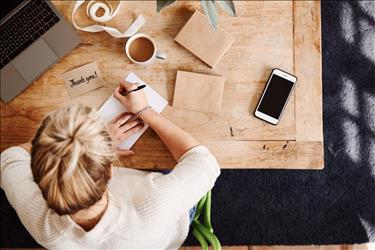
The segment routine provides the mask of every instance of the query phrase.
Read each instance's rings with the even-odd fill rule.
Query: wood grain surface
[[[280,245],[270,246],[223,246],[222,249],[225,250],[375,250],[375,243],[362,243],[364,244],[342,245],[304,245],[284,246]],[[178,250],[201,250],[202,248],[198,246],[190,246],[188,247],[182,247]],[[16,248],[19,250],[41,250],[45,248]],[[4,250],[10,250],[15,248],[1,248]],[[213,248],[209,247],[210,250]]]
[[[168,54],[168,59],[146,67],[132,64],[124,52],[125,39],[116,39],[103,32],[97,33],[78,32],[82,41],[80,45],[47,71],[20,95],[8,104],[1,102],[1,150],[24,142],[31,139],[43,116],[54,109],[76,102],[97,108],[107,99],[120,79],[132,71],[148,83],[162,96],[172,103],[177,70],[223,75],[226,79],[221,113],[217,114],[200,112],[174,108],[169,106],[162,114],[186,130],[203,143],[207,144],[211,150],[218,158],[222,168],[266,168],[321,169],[323,165],[322,112],[320,25],[320,2],[260,1],[235,1],[238,17],[230,17],[220,10],[218,26],[233,35],[236,41],[215,68],[211,69],[196,57],[175,42],[174,37],[196,9],[201,9],[198,1],[179,1],[157,14],[155,1],[125,1],[117,16],[106,24],[123,31],[138,14],[142,14],[147,21],[140,31],[150,35],[155,39],[158,49]],[[295,91],[287,106],[279,125],[273,126],[255,118],[253,113],[271,70],[276,67],[297,75],[299,79]],[[150,128],[135,145],[136,156],[130,159],[124,159],[123,164],[129,167],[148,169],[173,167],[175,163],[165,147]],[[98,63],[105,86],[101,88],[75,98],[69,98],[61,74],[76,67],[94,61]],[[71,23],[71,13],[74,1],[53,1],[56,7]],[[92,23],[85,14],[85,6],[81,7],[76,16],[77,23],[83,26]]]
[[[304,245],[284,246],[280,245],[270,246],[223,246],[222,249],[225,250],[375,250],[375,243],[362,243],[364,244],[342,245]],[[182,247],[178,250],[201,250],[201,247],[197,246],[190,246],[188,247]],[[41,250],[45,248],[18,248],[18,250]],[[15,248],[1,248],[4,250],[10,250]],[[213,248],[209,247],[210,250]]]
[[[295,18],[294,26],[295,48],[295,53],[294,57],[295,63],[295,73],[298,77],[298,88],[296,88],[295,96],[296,100],[295,105],[296,133],[296,140],[315,141],[323,141],[322,126],[322,90],[321,77],[322,73],[321,46],[321,36],[320,17],[313,13],[320,13],[320,2],[314,1],[294,1],[294,8]]]
[[[225,250],[374,250],[375,248],[375,244],[373,243],[363,243],[365,244],[341,245],[302,245],[284,246],[280,245],[270,246],[223,246],[222,249]],[[183,247],[179,249],[181,250],[198,250],[202,248],[198,247],[194,246],[195,247]]]

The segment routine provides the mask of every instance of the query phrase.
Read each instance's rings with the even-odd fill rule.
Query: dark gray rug
[[[322,1],[323,90],[325,157],[325,167],[323,171],[223,170],[213,191],[213,221],[214,229],[224,245],[287,244],[337,244],[375,241],[375,2],[333,1]],[[186,245],[197,244],[190,236]]]
[[[324,115],[325,167],[323,171],[223,170],[213,191],[213,222],[216,233],[224,245],[283,244],[333,244],[356,243],[375,241],[375,24],[375,1],[361,2],[343,1],[333,2],[323,1],[322,6],[322,23]],[[9,205],[1,191],[0,198],[0,246],[32,247],[37,245],[21,225],[14,211]],[[196,244],[196,241],[189,236],[186,245]]]

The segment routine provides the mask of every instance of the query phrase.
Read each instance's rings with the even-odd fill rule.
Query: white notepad
[[[148,85],[144,82],[135,74],[131,71],[125,79],[127,81],[131,83],[137,83],[140,85],[145,84],[146,86],[144,89],[146,95],[149,103],[155,111],[160,113],[167,105],[169,103],[154,90]],[[127,111],[119,101],[112,95],[111,95],[98,111],[98,113],[107,124],[114,119],[118,115]],[[147,129],[149,127],[146,123],[145,126],[139,131],[120,144],[119,149],[130,149]]]

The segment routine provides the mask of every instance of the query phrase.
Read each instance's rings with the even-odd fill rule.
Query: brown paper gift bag
[[[221,76],[210,75],[204,74],[181,71],[178,71],[177,73],[175,89],[173,102],[173,106],[175,107],[200,111],[218,113],[221,111],[221,107],[224,87],[225,78]]]
[[[213,68],[228,50],[234,42],[234,37],[228,33],[221,29],[217,28],[217,30],[213,31],[207,19],[208,18],[198,11],[195,11],[191,18],[188,21],[175,38],[175,41],[184,47],[203,61]]]

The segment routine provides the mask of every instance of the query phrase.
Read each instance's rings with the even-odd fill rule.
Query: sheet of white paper
[[[167,105],[169,103],[154,90],[144,82],[136,75],[131,71],[125,79],[127,81],[133,83],[137,83],[140,85],[145,84],[146,86],[144,90],[147,97],[150,105],[152,106],[154,110],[160,113]],[[98,111],[99,114],[106,123],[108,123],[115,118],[119,114],[127,111],[119,101],[118,102],[112,94]],[[123,142],[119,147],[121,149],[130,149],[141,136],[145,132],[149,126],[145,124],[144,128],[133,135]]]

